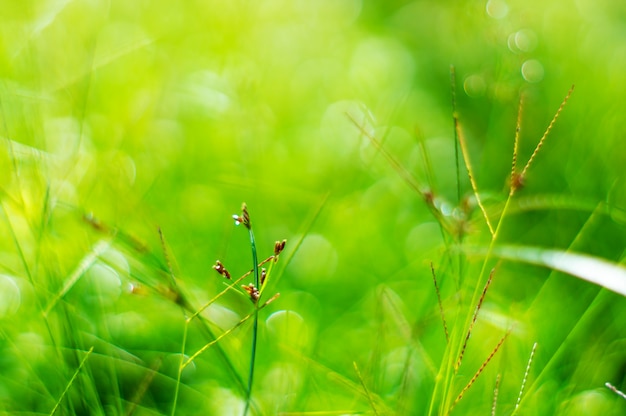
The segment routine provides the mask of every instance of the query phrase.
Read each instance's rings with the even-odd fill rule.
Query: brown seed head
[[[275,244],[274,251],[274,255],[277,256],[284,250],[286,242],[286,240],[281,241],[283,242],[276,241]]]
[[[219,274],[228,279],[232,278],[231,277],[230,273],[228,271],[218,259],[213,267]]]
[[[249,285],[242,285],[242,287],[249,295],[253,303],[257,303],[258,300],[260,296],[260,292],[259,291],[254,285],[255,284],[250,283]]]

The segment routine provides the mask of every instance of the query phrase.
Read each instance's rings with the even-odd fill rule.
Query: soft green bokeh
[[[476,2],[323,0],[319,1],[197,1],[0,0],[0,352],[0,413],[51,412],[88,350],[95,349],[60,403],[59,414],[171,414],[178,389],[177,414],[237,414],[244,409],[252,326],[244,323],[184,369],[177,382],[179,364],[219,334],[231,329],[254,308],[246,298],[230,291],[201,313],[206,327],[195,321],[189,324],[184,355],[185,305],[194,311],[224,288],[223,279],[210,268],[218,258],[236,278],[252,267],[247,231],[231,222],[244,200],[248,204],[261,260],[272,254],[275,240],[289,241],[262,296],[282,295],[261,312],[252,409],[255,414],[326,412],[397,414],[426,414],[444,412],[436,380],[447,346],[429,264],[433,263],[450,332],[473,314],[472,293],[480,281],[482,258],[460,256],[450,232],[465,226],[465,243],[485,246],[491,237],[476,203],[463,164],[457,177],[449,65],[455,65],[457,112],[481,196],[492,221],[497,223],[507,196],[519,96],[524,95],[518,164],[523,167],[572,84],[577,86],[505,215],[498,242],[581,252],[623,264],[626,239],[626,187],[623,115],[626,111],[626,6],[616,1],[541,2],[492,0]],[[625,400],[604,387],[605,381],[626,390],[625,301],[615,294],[551,270],[504,261],[498,265],[457,375],[448,379],[453,401],[509,329],[509,338],[454,410],[458,414],[489,413],[497,374],[501,374],[497,414],[512,413],[533,344],[538,342],[519,413],[533,414],[624,414]],[[453,228],[444,232],[419,193],[404,182],[408,173],[421,192],[432,192],[434,204]],[[191,305],[175,299],[168,263]],[[460,201],[471,207],[468,220],[458,223]],[[363,383],[373,396],[373,408],[364,393]],[[365,134],[382,142],[383,152]]]

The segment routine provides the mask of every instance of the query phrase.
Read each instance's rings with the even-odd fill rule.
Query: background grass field
[[[246,404],[253,319],[246,320],[182,369],[180,364],[255,310],[252,302],[236,291],[227,291],[191,321],[185,320],[224,289],[228,281],[211,269],[218,258],[236,279],[252,268],[249,235],[231,219],[246,201],[254,228],[259,260],[272,256],[276,240],[288,239],[265,287],[261,303],[280,291],[280,297],[259,312],[258,346],[250,414],[317,415],[362,414],[456,414],[625,414],[626,401],[604,384],[626,389],[626,303],[621,295],[555,270],[572,262],[571,257],[544,268],[548,251],[586,254],[579,269],[604,283],[623,278],[626,237],[625,127],[626,5],[613,1],[540,2],[491,0],[487,2],[415,1],[199,1],[0,0],[0,410],[1,414],[168,415],[241,414]],[[517,165],[525,165],[572,84],[577,85],[527,174],[524,186],[507,202],[520,93],[523,97]],[[493,225],[502,221],[494,240],[476,203],[454,130],[453,114],[457,114],[481,200]],[[480,294],[492,268],[496,268],[458,369],[454,367]],[[450,64],[456,69],[456,113],[452,106]],[[430,264],[436,274],[449,341],[445,332]],[[484,363],[485,369],[456,404],[455,400]],[[604,273],[597,258],[616,266]],[[530,248],[531,258],[510,246]],[[488,358],[507,332],[499,351]]]

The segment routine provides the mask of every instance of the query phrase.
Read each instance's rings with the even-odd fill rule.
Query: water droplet
[[[467,77],[464,82],[464,89],[467,95],[471,97],[478,97],[483,96],[486,90],[486,84],[482,76],[475,74]]]
[[[537,42],[537,36],[532,30],[528,29],[524,29],[517,31],[514,35],[514,41],[517,48],[521,51],[526,52],[530,52],[536,48]]]
[[[112,268],[106,265],[100,263],[96,263],[87,271],[83,279],[85,283],[77,286],[77,288],[85,291],[82,297],[87,304],[99,303],[103,305],[111,305],[118,299],[122,292],[122,287],[121,280],[117,272]]]
[[[508,4],[502,0],[489,0],[486,5],[486,11],[489,16],[495,19],[500,19],[504,18],[508,14],[509,8]]]
[[[539,82],[543,79],[544,75],[544,69],[542,64],[538,60],[532,59],[526,61],[522,64],[521,71],[523,78],[527,81],[531,83],[535,83]]]
[[[310,336],[308,327],[302,316],[296,312],[289,310],[280,310],[272,314],[267,318],[266,323],[269,332],[276,343],[281,344],[288,345],[298,350],[306,347],[309,343]]]

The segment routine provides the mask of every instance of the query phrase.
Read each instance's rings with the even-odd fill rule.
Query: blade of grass
[[[560,271],[598,285],[626,297],[626,268],[620,265],[607,260],[585,254],[537,247],[504,245],[494,249],[492,254],[503,259],[522,262],[547,267],[551,269]],[[486,250],[482,248],[464,248],[468,254],[486,254]]]

